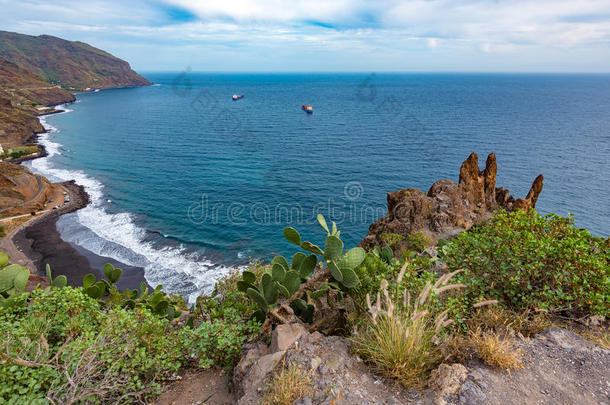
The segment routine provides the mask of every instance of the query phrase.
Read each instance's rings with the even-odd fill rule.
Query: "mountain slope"
[[[36,76],[1,57],[0,58],[0,143],[5,149],[22,145],[33,135],[45,131],[36,116],[41,113],[40,106],[53,105],[75,101],[73,94],[56,86],[43,81]]]
[[[127,62],[115,57],[108,53],[81,42],[69,41],[48,35],[32,36],[4,31],[0,31],[0,56],[52,84],[57,84],[64,88],[72,90],[83,90],[89,88],[102,88],[130,86],[150,85],[149,81],[132,70]]]
[[[52,85],[42,80],[28,71],[1,57],[0,58],[0,97],[11,100],[13,105],[27,107],[33,104],[52,105],[74,101],[75,99],[72,94],[56,85]]]

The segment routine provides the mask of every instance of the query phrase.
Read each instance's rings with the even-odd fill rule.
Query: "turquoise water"
[[[293,251],[282,238],[282,228],[289,224],[301,230],[306,238],[319,242],[323,237],[314,221],[316,211],[337,220],[347,245],[354,245],[366,234],[369,224],[385,213],[386,192],[413,186],[426,191],[438,178],[457,180],[460,163],[473,151],[478,153],[482,165],[488,153],[496,152],[499,167],[498,185],[509,188],[515,196],[524,196],[538,173],[545,174],[544,188],[538,203],[539,212],[574,213],[578,224],[599,235],[609,235],[610,226],[610,75],[401,75],[377,74],[316,75],[156,73],[146,75],[156,86],[108,90],[78,95],[78,102],[69,106],[71,112],[45,118],[52,131],[43,138],[51,157],[32,162],[34,169],[60,179],[76,178],[92,195],[93,205],[61,219],[58,226],[64,238],[93,252],[145,268],[148,282],[187,293],[209,289],[216,277],[232,265]],[[306,115],[299,106],[311,103],[315,113]],[[239,101],[230,100],[233,93],[246,95]]]

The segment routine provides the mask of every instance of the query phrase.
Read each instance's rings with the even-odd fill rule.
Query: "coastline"
[[[70,196],[70,203],[62,208],[45,213],[21,225],[0,241],[0,246],[9,253],[13,261],[29,268],[34,275],[46,276],[46,264],[50,264],[53,276],[63,275],[67,277],[69,286],[80,286],[84,275],[91,273],[98,279],[104,278],[103,269],[104,264],[109,263],[124,270],[123,276],[117,284],[119,288],[138,289],[141,282],[148,284],[144,276],[144,269],[140,267],[130,266],[108,257],[102,257],[63,240],[55,224],[60,216],[76,211],[87,206],[90,202],[90,197],[83,186],[78,184],[73,180],[59,183]],[[45,126],[45,131],[35,134],[28,140],[38,145],[40,153],[16,159],[10,163],[18,164],[48,156],[45,146],[39,142],[38,136],[49,132]],[[57,108],[53,112],[37,115],[40,123],[40,116],[66,112]]]

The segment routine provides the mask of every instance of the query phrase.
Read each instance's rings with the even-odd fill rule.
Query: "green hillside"
[[[75,90],[83,90],[89,88],[101,88],[148,85],[149,81],[132,70],[127,62],[115,57],[108,53],[81,42],[69,41],[48,35],[32,36],[9,32],[0,31],[0,56],[52,84],[56,84],[66,89]]]

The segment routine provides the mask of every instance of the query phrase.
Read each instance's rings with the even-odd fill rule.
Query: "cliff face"
[[[102,88],[149,85],[149,81],[132,70],[127,62],[101,50],[81,42],[69,41],[47,35],[31,36],[15,33],[0,31],[0,56],[12,62],[43,80],[70,90],[83,90],[89,88]]]
[[[0,217],[5,217],[38,211],[44,208],[46,202],[54,198],[61,198],[61,189],[59,186],[52,184],[46,179],[41,176],[34,175],[30,170],[23,166],[4,162],[0,162]]]
[[[12,106],[9,100],[0,98],[0,144],[6,149],[24,144],[28,138],[37,133],[44,132],[44,129],[38,120],[35,115],[21,110]]]

